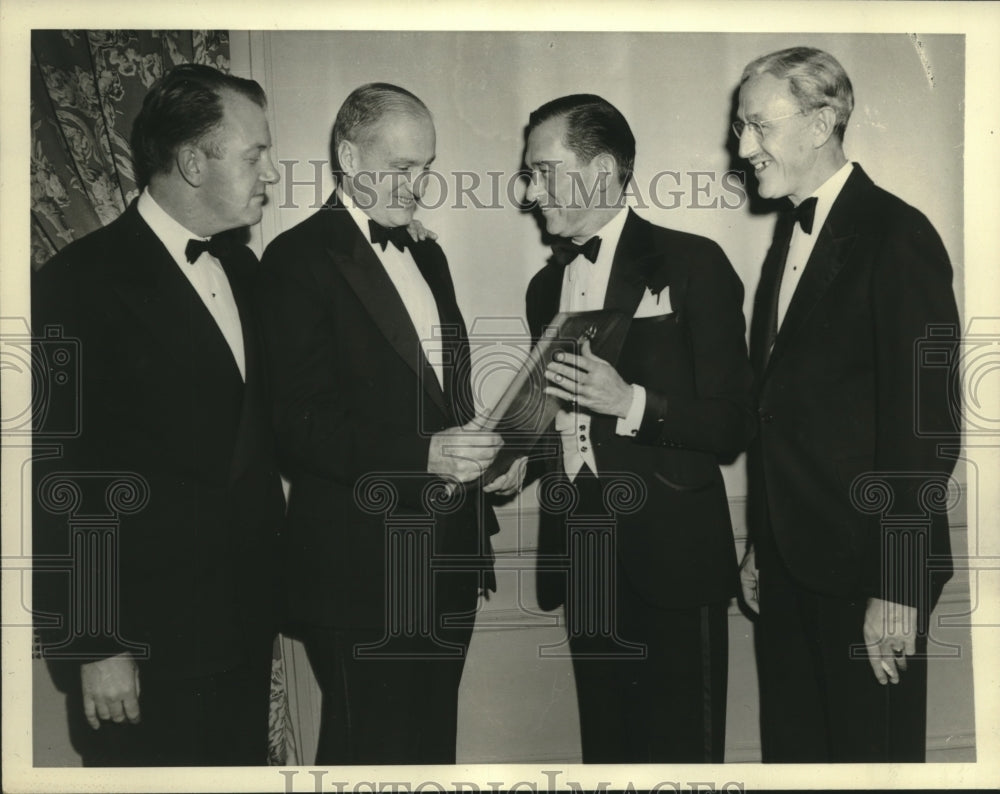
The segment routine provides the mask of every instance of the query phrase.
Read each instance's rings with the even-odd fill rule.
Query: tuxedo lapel
[[[649,283],[653,267],[663,259],[658,255],[650,224],[628,209],[628,214],[613,257],[603,309],[621,311],[628,319],[633,317]],[[616,418],[603,414],[593,414],[590,437],[597,443],[615,435]],[[624,342],[607,360],[612,366],[618,367],[621,354],[629,345],[629,339],[627,335]]]
[[[557,264],[550,258],[547,264],[537,276],[536,287],[536,292],[533,298],[539,308],[541,323],[540,327],[530,329],[533,336],[533,343],[537,343],[545,326],[552,322],[559,310],[565,268]]]
[[[802,326],[850,258],[858,235],[858,222],[865,214],[865,194],[873,184],[857,164],[835,201],[823,226],[818,232],[818,237],[777,334],[769,362],[780,356],[797,337]]]
[[[456,300],[446,260],[438,247],[416,243],[409,248],[422,276],[432,292],[438,313],[440,337],[444,350],[443,379],[447,401],[459,412],[463,406],[472,406],[471,393],[469,350],[467,334],[462,316]],[[462,424],[473,417],[456,415],[455,419]]]
[[[613,258],[604,304],[604,309],[621,311],[629,318],[633,317],[646,289],[650,282],[651,270],[662,259],[657,253],[649,224],[627,209],[628,215]],[[614,365],[617,361],[617,357],[609,362]]]
[[[163,244],[142,219],[134,202],[116,222],[124,225],[123,249],[110,268],[112,286],[137,320],[181,369],[190,371],[192,358],[222,362],[231,377],[240,378],[238,367],[226,340],[211,314],[192,285],[180,270]]]
[[[259,439],[259,427],[267,425],[266,410],[260,403],[267,398],[263,392],[264,376],[256,315],[253,310],[254,300],[247,274],[239,271],[236,257],[230,255],[221,261],[231,287],[240,318],[244,349],[245,385],[237,434],[230,470],[230,481],[235,481],[253,458]]]
[[[764,260],[755,297],[750,336],[750,361],[754,372],[758,377],[762,376],[770,357],[770,348],[774,342],[772,322],[776,322],[776,316],[780,283],[786,261],[793,220],[789,213],[781,213],[778,218],[775,227],[773,240]]]
[[[432,368],[424,355],[419,339],[405,306],[394,285],[366,239],[345,209],[332,197],[325,208],[330,212],[331,236],[328,254],[359,299],[382,334],[396,352],[418,377],[426,393],[441,410],[447,411],[445,395]]]
[[[838,236],[828,223],[819,232],[818,239],[776,335],[772,356],[779,356],[790,340],[794,340],[798,330],[820,300],[848,259],[856,236],[853,232]]]
[[[251,274],[240,270],[237,256],[231,255],[220,260],[231,288],[240,319],[244,350],[245,383],[258,380],[261,364],[256,332],[256,317],[253,311],[253,298],[249,278]]]

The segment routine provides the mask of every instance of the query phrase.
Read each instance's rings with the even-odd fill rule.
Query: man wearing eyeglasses
[[[909,762],[925,760],[927,618],[951,572],[947,514],[926,506],[926,489],[946,486],[953,463],[937,453],[942,440],[957,448],[958,438],[945,379],[924,379],[916,366],[918,345],[933,324],[958,327],[949,258],[935,230],[921,212],[881,189],[843,153],[843,138],[853,106],[852,84],[841,65],[824,51],[797,46],[757,58],[742,73],[736,131],[740,156],[752,164],[762,198],[788,198],[793,208],[782,213],[760,275],[751,324],[750,351],[758,396],[759,432],[748,453],[750,537],[741,575],[745,601],[759,615],[756,630],[760,682],[762,755],[765,762]],[[921,516],[909,522],[885,522],[872,494],[892,494],[892,515]],[[943,431],[931,439],[916,433],[919,419]]]

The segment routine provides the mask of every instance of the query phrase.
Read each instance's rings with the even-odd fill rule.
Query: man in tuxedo
[[[251,251],[222,233],[260,222],[266,187],[279,179],[271,159],[264,93],[259,85],[197,64],[174,67],[153,85],[134,124],[131,147],[142,193],[117,220],[62,249],[32,280],[32,314],[38,370],[49,377],[37,399],[34,514],[35,606],[43,650],[55,677],[66,685],[72,738],[87,765],[249,765],[266,763],[272,641],[277,627],[280,573],[274,566],[285,509],[268,415],[260,334],[254,310],[254,283],[258,262]],[[50,354],[52,344],[63,339],[77,343],[78,381],[61,381],[65,362]],[[50,422],[78,411],[80,417],[52,458]]]
[[[830,762],[923,761],[925,752],[927,615],[952,571],[945,500],[953,460],[938,454],[942,441],[956,454],[958,439],[947,380],[917,367],[921,340],[935,336],[946,345],[957,341],[958,323],[949,259],[935,230],[920,212],[878,187],[843,153],[843,137],[853,106],[852,82],[835,58],[817,49],[797,47],[762,56],[747,66],[742,75],[736,131],[740,155],[753,166],[761,197],[789,199],[794,209],[781,214],[756,292],[750,345],[759,403],[759,432],[748,457],[751,541],[742,568],[744,599],[756,611],[763,761]]]
[[[355,89],[339,109],[331,135],[330,153],[338,185],[319,212],[277,237],[265,251],[265,315],[274,380],[279,448],[291,487],[289,513],[290,616],[298,629],[324,697],[316,764],[455,763],[458,691],[480,590],[494,587],[489,536],[499,529],[477,482],[500,448],[500,437],[477,430],[470,384],[468,340],[445,255],[433,239],[414,240],[407,232],[419,199],[418,177],[435,158],[435,131],[429,110],[415,95],[397,86],[375,82]],[[490,490],[510,490],[506,476]]]
[[[529,326],[536,341],[558,311],[619,310],[631,320],[620,354],[607,361],[595,356],[585,341],[577,354],[565,354],[547,370],[548,393],[564,401],[555,422],[557,456],[540,482],[539,602],[550,610],[564,603],[579,703],[584,763],[722,762],[724,750],[727,676],[727,610],[737,587],[737,565],[727,498],[718,463],[736,457],[752,432],[751,379],[744,336],[743,287],[720,247],[708,239],[653,225],[625,207],[624,189],[632,177],[636,141],[624,116],[606,100],[590,94],[555,99],[530,114],[524,161],[533,174],[527,198],[536,202],[553,243],[553,257],[529,284],[526,300]]]

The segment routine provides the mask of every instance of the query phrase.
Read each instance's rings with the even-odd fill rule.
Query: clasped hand
[[[631,386],[624,381],[612,365],[592,353],[589,340],[584,340],[579,355],[567,352],[558,352],[546,369],[545,375],[550,385],[545,389],[545,393],[573,403],[594,413],[615,416],[621,418],[626,417],[632,404],[633,394]]]
[[[428,460],[428,472],[461,483],[469,482],[478,478],[493,461],[503,445],[503,441],[499,434],[482,430],[483,422],[479,416],[460,427],[452,427],[434,434],[431,438]]]
[[[510,496],[522,490],[527,469],[528,457],[522,456],[513,461],[507,472],[493,480],[483,488],[484,493],[494,493],[503,497]]]

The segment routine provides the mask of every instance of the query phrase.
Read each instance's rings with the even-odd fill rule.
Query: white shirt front
[[[401,252],[390,242],[383,251],[380,244],[370,243],[373,251],[387,273],[402,301],[420,342],[424,355],[432,367],[440,385],[444,388],[444,347],[440,328],[441,324],[434,295],[417,267],[409,248]],[[338,190],[338,196],[366,240],[370,240],[369,217],[356,204],[353,199]]]
[[[592,236],[571,238],[575,244],[582,245],[593,236],[600,236],[601,242],[596,261],[592,263],[580,254],[565,269],[559,307],[560,312],[601,310],[604,306],[613,260],[629,211],[624,208]],[[564,468],[569,480],[573,481],[585,463],[596,475],[598,471],[590,436],[591,415],[584,411],[572,411],[560,410],[555,419],[555,429],[561,433]],[[620,435],[635,435],[640,425],[645,407],[645,388],[632,384],[633,398],[628,416],[617,419],[616,432]]]
[[[220,262],[205,250],[193,264],[187,261],[185,250],[189,240],[196,239],[203,240],[207,239],[191,232],[167,213],[152,197],[147,188],[141,194],[137,203],[137,210],[142,218],[164,245],[171,257],[191,284],[215,321],[231,351],[242,377],[245,381],[245,354],[242,328],[238,309],[228,279]]]
[[[794,226],[779,291],[777,326],[780,327],[812,252],[819,234],[828,216],[833,204],[850,175],[854,165],[849,161],[811,195],[817,198],[812,232],[807,234],[797,222]]]

